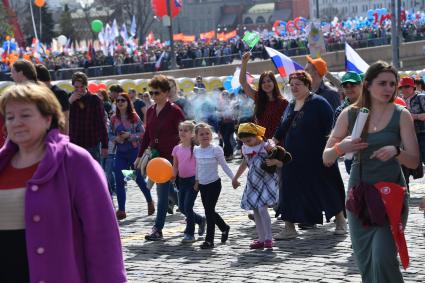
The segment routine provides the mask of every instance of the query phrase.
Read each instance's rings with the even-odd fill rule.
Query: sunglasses
[[[128,101],[125,99],[116,99],[116,102],[119,103],[124,103]]]
[[[152,95],[156,96],[161,94],[161,91],[151,91],[149,92],[152,97]]]
[[[359,85],[359,83],[345,83],[343,84],[342,85],[343,88],[353,87]]]

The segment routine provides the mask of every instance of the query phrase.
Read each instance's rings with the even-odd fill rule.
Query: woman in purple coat
[[[82,148],[70,143],[68,137],[59,133],[64,128],[64,118],[59,104],[54,95],[47,87],[32,83],[26,83],[13,86],[4,91],[0,98],[0,112],[4,117],[9,140],[0,151],[0,245],[2,264],[0,275],[0,282],[59,282],[63,283],[104,282],[117,283],[126,281],[119,231],[103,171],[96,161]]]

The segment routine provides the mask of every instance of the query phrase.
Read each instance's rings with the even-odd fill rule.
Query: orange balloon
[[[158,158],[154,158],[148,162],[146,169],[147,175],[149,179],[156,183],[164,183],[169,182],[173,175],[173,171],[171,163],[166,159],[164,158],[156,157]]]
[[[36,6],[40,8],[44,6],[45,4],[45,0],[35,0],[34,2],[35,6]]]

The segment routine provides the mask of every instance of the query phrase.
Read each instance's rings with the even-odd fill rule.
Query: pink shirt
[[[195,176],[196,168],[195,158],[193,153],[191,147],[186,147],[181,144],[179,144],[173,148],[172,155],[174,158],[175,156],[178,161],[178,176],[182,178],[186,178]]]

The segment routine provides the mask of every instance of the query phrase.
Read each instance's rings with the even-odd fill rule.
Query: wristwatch
[[[396,155],[393,157],[396,157],[400,155],[401,151],[400,146],[395,146],[396,150]]]

